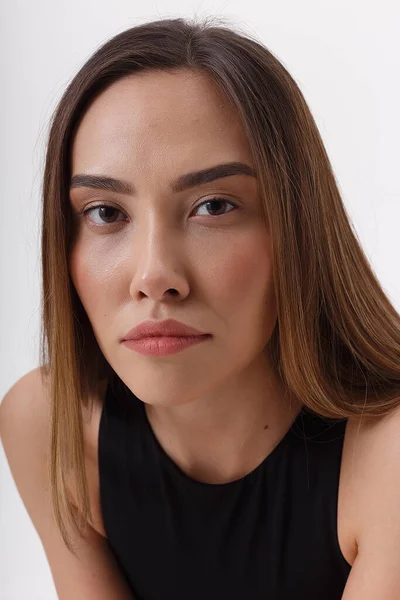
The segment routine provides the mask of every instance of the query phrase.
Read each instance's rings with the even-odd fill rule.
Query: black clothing
[[[340,600],[351,568],[341,553],[337,535],[337,508],[339,475],[346,420],[325,419],[303,407],[286,435],[260,465],[241,479],[223,484],[209,484],[193,480],[179,468],[161,447],[147,419],[144,403],[133,394],[123,400],[108,386],[100,423],[98,454],[102,514],[109,545],[130,584],[136,600]]]

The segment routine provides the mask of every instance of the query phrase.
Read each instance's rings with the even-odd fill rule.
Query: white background
[[[386,0],[374,2],[366,0],[256,0],[224,1],[160,0],[156,2],[88,0],[14,0],[2,5],[0,19],[0,55],[2,75],[0,98],[0,172],[1,176],[0,265],[1,298],[0,323],[0,399],[17,379],[38,365],[40,280],[39,232],[41,179],[44,159],[44,142],[50,114],[70,79],[99,45],[120,31],[143,22],[169,16],[184,17],[215,15],[225,17],[256,35],[284,64],[300,86],[318,124],[332,163],[343,198],[368,257],[386,292],[398,311],[400,307],[400,185],[399,181],[400,87],[400,2]],[[55,600],[57,596],[41,542],[20,499],[0,445],[1,511],[0,600]]]

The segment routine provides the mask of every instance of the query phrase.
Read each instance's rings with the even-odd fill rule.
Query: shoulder
[[[7,459],[14,479],[20,494],[29,497],[34,488],[39,492],[31,475],[34,472],[36,479],[40,478],[43,487],[49,487],[49,467],[51,443],[51,404],[50,391],[48,379],[43,369],[38,367],[23,375],[6,393],[0,405],[0,435]],[[94,395],[91,410],[83,408],[84,456],[87,468],[97,467],[97,433],[102,405],[102,398],[101,393]],[[73,486],[71,481],[71,492],[73,497]]]
[[[48,476],[49,456],[51,437],[50,406],[49,386],[43,372],[40,368],[31,371],[19,379],[10,389],[4,397],[0,406],[0,434],[13,478],[24,505],[41,540],[52,574],[58,599],[72,598],[99,599],[121,598],[131,600],[132,595],[114,557],[109,548],[103,535],[93,526],[88,527],[83,537],[78,536],[76,532],[72,532],[71,541],[75,551],[75,555],[68,550],[62,539],[53,514],[51,493]]]
[[[5,395],[0,405],[0,434],[7,451],[18,445],[18,440],[30,441],[38,452],[47,449],[50,442],[51,412],[51,402],[48,378],[40,366],[28,372],[15,382]],[[85,442],[85,448],[91,453],[94,440],[93,435],[93,430],[100,415],[102,406],[104,391],[104,384],[100,383],[100,393],[95,394],[89,399],[94,401],[88,404],[91,408],[82,408],[82,412]]]
[[[43,396],[43,392],[46,388],[47,384],[47,378],[44,370],[40,367],[36,367],[19,378],[6,393],[2,400],[0,407],[0,415],[4,415],[6,410],[9,411],[11,407],[15,408],[16,404],[15,398],[22,397],[22,401],[27,401],[27,395],[31,398],[32,394],[36,397],[38,392],[41,399]],[[24,392],[29,392],[28,395]]]
[[[399,484],[400,472],[400,398],[399,405],[386,415],[381,417],[369,417],[363,416],[349,419],[347,424],[346,441],[346,448],[348,467],[348,474],[353,482],[354,494],[358,488],[357,500],[360,504],[360,508],[370,504],[365,498],[368,491],[368,498],[376,488],[376,484],[385,482],[384,488],[380,490],[381,495],[394,490],[392,486]]]
[[[19,493],[31,518],[39,528],[44,502],[50,507],[50,480],[49,476],[51,441],[51,401],[48,380],[43,370],[39,367],[30,371],[20,378],[7,392],[0,405],[0,435],[11,473]],[[98,432],[103,400],[105,385],[100,383],[99,393],[93,395],[92,409],[83,409],[84,457],[90,500],[94,522],[92,526],[105,537],[100,508],[97,454]],[[71,476],[67,480],[72,502],[77,506],[74,481]]]
[[[8,391],[4,397],[0,406],[0,434],[5,454],[14,483],[26,509],[38,532],[44,529],[46,521],[46,515],[51,509],[50,497],[49,472],[50,414],[49,398],[46,378],[41,368],[31,370],[20,378]]]
[[[345,501],[343,513],[351,531],[357,548],[357,555],[353,567],[352,586],[357,585],[357,591],[361,590],[361,581],[367,582],[371,589],[376,591],[379,586],[394,586],[400,597],[400,440],[400,405],[384,417],[360,417],[348,419],[343,459],[342,476]]]
[[[28,442],[32,444],[31,450],[35,449],[37,454],[43,458],[42,454],[45,448],[49,433],[50,415],[50,407],[47,380],[43,370],[39,367],[30,371],[21,377],[7,392],[0,405],[0,433],[7,456],[11,453],[13,457],[18,450],[24,451],[19,442],[24,441],[24,448]]]

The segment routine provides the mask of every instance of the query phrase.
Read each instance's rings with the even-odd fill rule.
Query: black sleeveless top
[[[133,394],[123,399],[108,385],[100,423],[98,451],[101,509],[108,544],[129,584],[136,600],[340,600],[351,568],[341,553],[337,533],[337,509],[339,476],[346,421],[323,418],[303,408],[284,437],[260,465],[241,479],[223,484],[209,484],[193,480],[177,466],[160,445],[147,418],[144,403]]]

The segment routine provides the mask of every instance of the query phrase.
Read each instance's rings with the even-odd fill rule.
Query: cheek
[[[264,229],[260,232],[249,235],[237,236],[232,240],[225,243],[216,260],[208,270],[208,280],[209,290],[214,289],[219,303],[230,313],[238,311],[244,315],[246,307],[258,311],[262,311],[264,307],[274,303],[274,293],[272,273],[272,260],[270,242]]]
[[[69,259],[69,269],[72,281],[90,320],[99,313],[105,313],[107,309],[107,304],[108,290],[112,291],[113,287],[112,282],[115,275],[115,262],[113,269],[112,261],[108,260],[107,255],[96,249],[88,247],[83,243],[77,243],[71,251]]]

